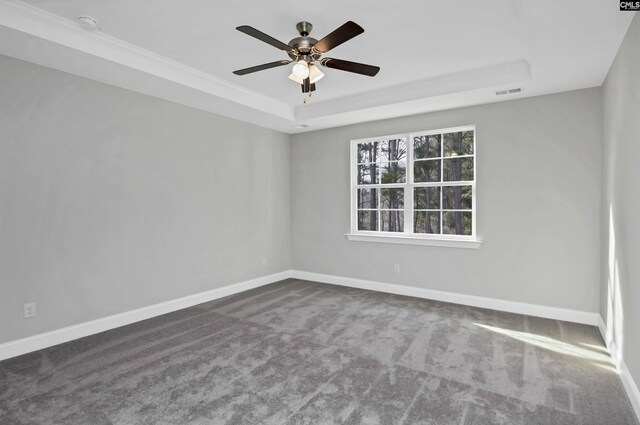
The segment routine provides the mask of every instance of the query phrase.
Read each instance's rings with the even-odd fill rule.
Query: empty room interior
[[[0,425],[46,424],[481,425],[640,425],[640,220],[640,189],[640,123],[640,1],[593,0],[266,1],[0,0]]]

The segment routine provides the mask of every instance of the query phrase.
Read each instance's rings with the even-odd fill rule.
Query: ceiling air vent
[[[520,88],[515,88],[513,89],[497,91],[494,93],[498,96],[502,96],[503,95],[520,93],[523,90]]]
[[[292,127],[301,129],[304,128],[308,128],[312,126],[308,124],[297,124],[299,125],[295,125]]]

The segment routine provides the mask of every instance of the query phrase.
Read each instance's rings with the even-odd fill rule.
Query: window
[[[371,138],[351,141],[351,200],[352,220],[350,240],[372,240],[376,237],[392,238],[398,243],[400,238],[407,238],[423,240],[475,241],[476,230],[475,219],[475,126],[462,127],[418,132],[409,134]]]

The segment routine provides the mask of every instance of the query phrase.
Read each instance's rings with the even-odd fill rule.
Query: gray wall
[[[375,122],[296,135],[291,143],[292,203],[292,266],[301,270],[495,298],[593,312],[597,312],[600,264],[601,120],[601,90],[597,88]],[[477,125],[477,157],[478,235],[484,242],[479,250],[386,244],[348,241],[344,235],[349,229],[349,139],[463,125]],[[393,263],[401,263],[401,274],[393,273]]]
[[[605,81],[603,90],[604,110],[604,139],[603,182],[601,313],[614,339],[614,356],[622,357],[636,382],[640,383],[640,226],[638,219],[640,209],[640,192],[638,184],[640,180],[640,95],[640,15],[636,15],[631,25]]]
[[[289,136],[45,68],[0,56],[0,342],[6,341],[169,300],[283,270],[290,267]],[[30,301],[37,302],[37,318],[23,320],[23,303]]]
[[[0,343],[291,268],[310,271],[594,312],[598,311],[600,263],[601,90],[592,89],[362,124],[292,136],[282,134],[1,56],[0,61]],[[343,236],[349,229],[349,139],[468,124],[477,125],[478,157],[478,235],[485,241],[479,250],[350,242]],[[38,317],[22,319],[22,305],[30,300],[37,303]],[[401,274],[393,274],[393,263],[401,263]]]

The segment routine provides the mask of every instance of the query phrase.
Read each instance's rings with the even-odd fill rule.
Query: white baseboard
[[[6,359],[66,342],[140,321],[231,295],[289,278],[292,273],[289,270],[264,276],[196,294],[109,316],[83,323],[5,343],[0,344],[0,360]]]
[[[637,385],[626,365],[624,361],[620,361],[618,369],[622,382],[632,405],[638,419],[640,420],[640,390]]]
[[[604,324],[600,325],[600,314],[489,298],[381,282],[294,270],[287,270],[281,272],[234,284],[204,292],[114,315],[48,332],[9,342],[0,345],[0,360],[9,358],[108,330],[230,295],[289,278],[294,278],[382,292],[409,296],[522,314],[597,326],[604,328]]]
[[[606,325],[601,315],[600,317],[598,327],[614,364],[617,369],[626,392],[634,410],[637,418],[640,420],[640,390],[633,377],[627,367],[617,347],[613,338],[609,333]]]
[[[607,328],[605,323],[601,315],[598,315],[598,322],[597,326],[604,342],[608,349],[609,348],[610,340],[609,342],[609,337],[607,334]]]
[[[349,287],[415,297],[496,310],[533,316],[597,326],[600,315],[595,313],[510,301],[436,290],[359,279],[295,270],[291,270],[291,277],[306,280],[326,283]]]

